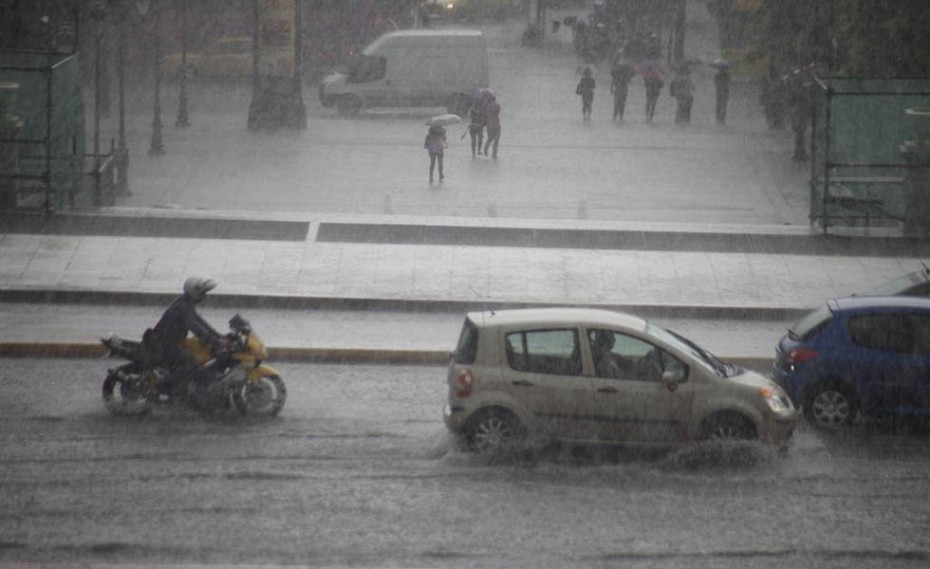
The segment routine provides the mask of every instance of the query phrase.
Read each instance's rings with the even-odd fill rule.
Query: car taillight
[[[468,398],[472,394],[473,376],[470,370],[463,370],[458,376],[455,381],[455,396],[461,398]]]
[[[787,364],[795,364],[813,360],[819,355],[816,350],[804,348],[791,349],[786,355],[785,360]]]

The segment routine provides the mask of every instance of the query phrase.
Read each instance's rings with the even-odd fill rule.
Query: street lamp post
[[[91,16],[96,23],[94,29],[94,120],[93,143],[93,173],[94,185],[93,204],[97,206],[103,205],[103,200],[101,195],[100,158],[100,119],[102,102],[101,93],[102,84],[101,59],[101,42],[104,30],[106,15],[106,9],[102,2],[96,2],[91,9]]]
[[[129,189],[128,174],[129,154],[126,142],[125,115],[125,60],[127,45],[126,27],[128,20],[128,6],[124,3],[118,6],[119,19],[118,34],[117,70],[118,76],[118,144],[115,158],[117,171],[116,190],[118,196],[128,196],[132,195]]]
[[[154,14],[155,21],[154,44],[154,98],[153,111],[152,134],[150,146],[148,153],[151,156],[159,156],[164,155],[165,151],[162,143],[162,127],[160,97],[161,78],[160,59],[160,38],[161,34],[160,17],[156,0],[152,0],[151,4]]]
[[[175,125],[177,127],[186,127],[190,126],[187,107],[188,98],[187,95],[187,74],[188,72],[186,59],[187,53],[187,24],[188,0],[181,0],[182,31],[182,36],[181,40],[182,48],[181,71],[180,76],[180,90],[178,112]]]

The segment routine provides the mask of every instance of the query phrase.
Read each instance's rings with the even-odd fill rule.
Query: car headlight
[[[760,394],[771,410],[777,413],[784,413],[790,411],[792,407],[787,395],[780,390],[766,387],[762,387],[760,390]]]

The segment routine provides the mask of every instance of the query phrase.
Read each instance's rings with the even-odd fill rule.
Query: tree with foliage
[[[812,64],[823,74],[868,77],[930,77],[930,1],[920,0],[711,0],[708,5],[720,25],[724,46],[744,48],[747,60],[765,64],[761,68],[775,69],[779,75]]]

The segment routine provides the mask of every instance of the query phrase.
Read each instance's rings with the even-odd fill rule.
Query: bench
[[[866,227],[870,226],[873,219],[892,219],[898,221],[903,221],[902,217],[890,213],[885,207],[886,203],[884,198],[876,197],[875,187],[884,188],[904,185],[904,178],[895,176],[836,176],[830,178],[830,183],[827,192],[827,204],[836,206],[859,213],[859,215],[830,215],[830,217],[853,219],[864,219]],[[864,187],[865,191],[863,195],[854,191],[855,187]]]

